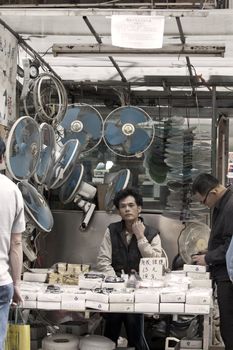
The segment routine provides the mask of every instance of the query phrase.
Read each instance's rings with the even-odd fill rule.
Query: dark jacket
[[[121,221],[110,224],[108,228],[109,228],[112,246],[112,265],[117,275],[120,276],[123,269],[125,273],[130,273],[131,269],[139,271],[139,264],[142,257],[137,245],[137,238],[133,235],[129,245],[127,244],[124,231],[125,231],[125,226],[124,221]],[[145,225],[145,236],[150,244],[153,239],[158,233],[158,231],[152,227]]]
[[[212,277],[215,281],[224,281],[229,280],[226,265],[226,252],[229,246],[233,232],[233,188],[230,186],[224,194],[216,204],[213,211],[211,232],[209,241],[208,246],[208,251],[205,257],[206,262],[209,266]]]

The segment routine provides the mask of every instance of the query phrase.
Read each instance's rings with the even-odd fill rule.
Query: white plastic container
[[[82,350],[111,350],[115,349],[115,343],[114,343],[109,339],[103,336],[97,335],[89,335],[84,337],[80,339],[79,349]]]
[[[42,349],[45,350],[77,350],[79,347],[79,338],[75,335],[71,334],[62,333],[58,334],[55,334],[50,336],[46,336],[42,341]]]

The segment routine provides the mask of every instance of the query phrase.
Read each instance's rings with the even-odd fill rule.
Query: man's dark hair
[[[198,194],[204,195],[210,190],[214,189],[216,187],[220,184],[219,180],[217,178],[210,174],[204,173],[200,174],[195,178],[195,179],[192,185],[192,190],[193,194],[200,193]]]
[[[119,202],[129,196],[130,196],[134,197],[135,201],[138,206],[143,206],[143,200],[141,195],[135,190],[131,188],[128,188],[121,190],[115,194],[115,196],[113,202],[117,209],[119,209]]]
[[[0,158],[4,155],[6,148],[5,143],[0,135]]]

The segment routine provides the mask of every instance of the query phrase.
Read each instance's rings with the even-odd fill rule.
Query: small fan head
[[[67,141],[71,139],[78,139],[82,147],[82,152],[88,152],[94,149],[100,142],[102,138],[103,120],[99,112],[95,108],[91,106],[86,104],[78,105],[72,104],[74,105],[69,105],[65,115],[58,129],[61,136],[61,141],[63,144]]]
[[[26,181],[22,181],[18,183],[18,186],[22,194],[26,211],[30,219],[35,223],[37,227],[43,231],[48,232],[50,232],[52,228],[54,223],[52,214],[50,209],[46,201],[42,195],[37,191],[35,187],[34,187]]]
[[[13,125],[9,133],[6,145],[6,165],[9,171],[13,178],[20,181],[21,180],[29,179],[34,173],[38,164],[40,156],[40,135],[39,126],[35,120],[28,116],[23,116],[16,121]]]
[[[210,230],[209,226],[203,223],[199,222],[188,222],[185,227],[182,231],[179,238],[178,242],[179,248],[179,252],[181,256],[185,263],[189,264],[193,263],[192,262],[191,256],[200,252],[203,251],[207,250],[210,232]]]
[[[84,167],[82,164],[78,163],[79,164],[76,164],[72,172],[65,183],[64,183],[60,189],[59,196],[61,202],[65,204],[69,203],[69,202],[73,201],[73,200],[82,181],[84,171]]]
[[[49,175],[46,180],[47,182],[46,184],[49,189],[54,189],[60,187],[67,180],[74,168],[81,151],[81,147],[79,141],[77,140],[73,140],[71,139],[66,142],[62,148],[54,164],[50,174]]]
[[[56,139],[54,129],[52,126],[46,123],[42,123],[40,126],[40,130],[41,148],[39,161],[37,165],[36,171],[34,175],[34,177],[37,183],[40,184],[44,183],[49,172],[52,168],[54,163],[55,158],[56,144]]]
[[[131,106],[121,107],[114,110],[109,114],[104,122],[104,134],[103,138],[105,143],[110,150],[120,156],[129,157],[137,156],[146,151],[150,146],[153,140],[154,136],[154,128],[153,121],[145,111],[137,107]]]
[[[115,194],[121,190],[126,188],[127,187],[130,180],[130,176],[131,174],[129,169],[121,169],[121,170],[115,173],[111,174],[108,174],[111,176],[109,182],[110,180],[109,185],[104,199],[105,207],[106,211],[110,211],[114,209],[114,205],[113,202]]]

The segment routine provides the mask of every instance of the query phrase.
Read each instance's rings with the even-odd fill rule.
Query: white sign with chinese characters
[[[133,15],[113,15],[111,19],[111,31],[112,45],[122,47],[128,48],[149,49],[162,48],[163,43],[164,25],[165,20],[163,16],[155,16]]]
[[[8,121],[14,121],[16,117],[16,85],[17,63],[17,39],[6,29],[0,24],[0,124],[7,126]]]
[[[164,274],[164,270],[166,262],[166,259],[164,258],[142,258],[140,259],[139,270],[139,274],[142,279],[150,279],[154,280],[156,279],[160,279],[163,274]]]

